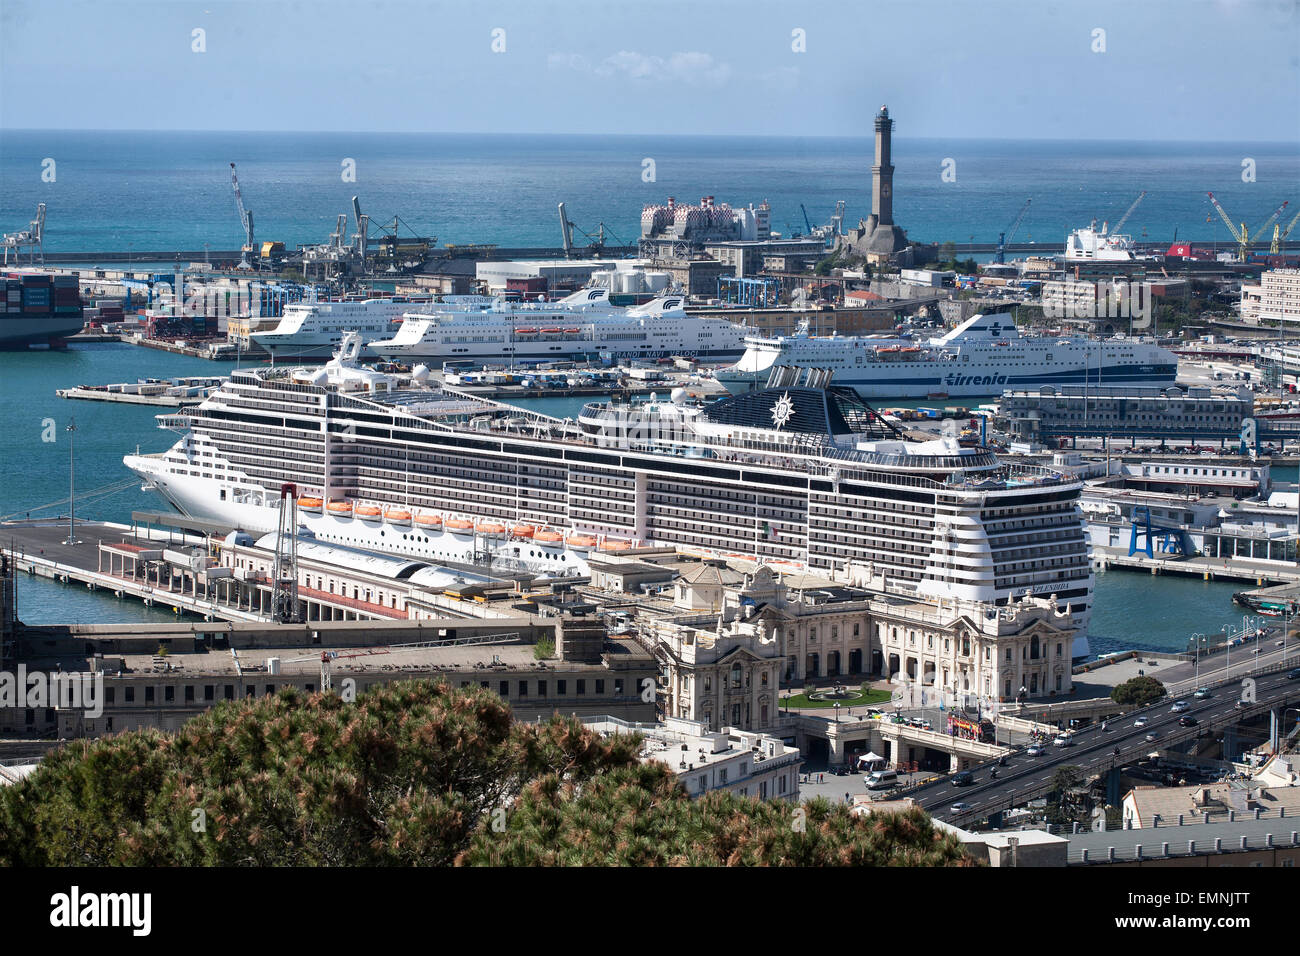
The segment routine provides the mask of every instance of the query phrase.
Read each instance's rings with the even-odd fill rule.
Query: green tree
[[[930,818],[919,809],[856,818],[846,807],[819,798],[801,806],[782,801],[763,801],[717,790],[692,801],[666,766],[657,763],[613,771],[582,785],[545,778],[526,788],[504,831],[480,830],[458,862],[463,865],[552,866],[713,866],[730,865],[851,866],[976,866],[955,837],[936,828]]]
[[[1146,675],[1133,678],[1113,688],[1111,696],[1116,703],[1137,707],[1141,707],[1160,699],[1168,694],[1161,681]]]
[[[136,732],[70,745],[48,755],[34,774],[0,792],[0,866],[273,865],[624,864],[973,865],[956,840],[938,831],[921,811],[858,818],[821,800],[798,806],[717,793],[692,801],[665,765],[639,763],[637,735],[603,738],[567,716],[536,724],[516,723],[502,699],[481,688],[453,689],[443,682],[413,681],[379,686],[350,703],[332,694],[303,695],[291,689],[258,700],[221,703],[174,733]]]

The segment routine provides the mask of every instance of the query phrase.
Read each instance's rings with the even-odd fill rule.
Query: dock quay
[[[1224,580],[1252,582],[1258,587],[1269,585],[1300,585],[1300,566],[1287,567],[1278,563],[1238,558],[1229,559],[1198,556],[1158,555],[1152,558],[1140,553],[1129,556],[1125,548],[1093,546],[1093,564],[1099,571],[1111,568],[1144,572],[1154,575],[1167,574],[1200,577],[1205,580]]]
[[[138,519],[135,526],[110,523],[79,523],[76,528],[78,544],[67,545],[67,519],[0,522],[0,542],[15,571],[99,590],[214,621],[274,622],[277,590],[272,575],[275,562],[274,535],[264,536],[260,543],[248,534],[227,535],[217,528],[193,528],[177,515],[178,526],[157,526]],[[473,569],[425,564],[412,573],[409,560],[324,545],[303,538],[298,545],[298,581],[295,589],[299,619],[306,622],[343,621],[400,621],[449,617],[491,620],[534,616],[538,610],[532,596],[513,578]]]
[[[55,394],[61,398],[110,402],[161,407],[178,407],[200,404],[211,391],[224,381],[224,377],[180,377],[166,380],[146,379],[130,383],[120,383],[104,385],[87,385],[56,389]]]

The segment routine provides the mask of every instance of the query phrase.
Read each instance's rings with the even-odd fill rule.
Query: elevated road
[[[1254,673],[1256,703],[1236,707],[1241,693],[1240,677],[1211,686],[1211,697],[1199,701],[1186,694],[1190,709],[1178,714],[1170,710],[1175,697],[1166,698],[1155,704],[1110,722],[1104,731],[1099,724],[1073,733],[1071,747],[1047,746],[1040,756],[1028,756],[1024,751],[1008,756],[1002,768],[993,760],[971,770],[975,783],[964,787],[954,786],[952,775],[911,790],[896,792],[896,796],[910,796],[925,810],[954,825],[966,825],[1048,794],[1056,771],[1066,765],[1077,767],[1085,778],[1100,775],[1135,760],[1152,751],[1224,729],[1273,709],[1300,703],[1300,680],[1286,676],[1294,664],[1279,663]],[[1194,727],[1181,727],[1178,720],[1185,715],[1199,721]],[[956,803],[969,804],[969,809],[953,810]],[[1145,726],[1135,726],[1136,719],[1146,716]],[[990,776],[991,770],[998,769],[997,779]]]

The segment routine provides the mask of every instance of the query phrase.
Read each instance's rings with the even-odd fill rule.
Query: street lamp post
[[[69,505],[69,532],[68,537],[63,543],[67,545],[75,545],[79,543],[75,537],[75,473],[74,438],[76,429],[75,418],[71,418],[66,428],[69,438],[69,486],[70,490]]]
[[[1193,645],[1194,661],[1194,682],[1199,688],[1199,658],[1202,646],[1207,640],[1206,636],[1198,632],[1191,635],[1191,641]]]
[[[835,716],[835,721],[838,725],[839,717],[840,703],[837,700],[833,705]]]

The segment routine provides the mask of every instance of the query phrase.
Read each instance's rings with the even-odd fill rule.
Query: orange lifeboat
[[[466,519],[450,519],[444,525],[449,529],[453,531],[453,533],[464,534],[470,533],[473,529],[473,522]]]
[[[563,541],[563,535],[557,531],[549,530],[543,530],[535,533],[534,540],[543,543],[553,544]]]
[[[422,527],[431,528],[440,528],[444,522],[440,515],[420,514],[415,520],[416,524]]]
[[[600,547],[601,551],[611,552],[628,550],[631,546],[631,542],[623,540],[606,539]]]
[[[364,519],[376,521],[380,519],[382,512],[379,507],[372,505],[363,505],[355,508],[355,514]]]
[[[335,501],[330,501],[328,505],[328,512],[341,515],[351,515],[353,508],[353,503],[347,500]]]
[[[567,544],[571,547],[577,549],[588,549],[595,546],[597,542],[595,538],[588,535],[575,534],[568,537]]]
[[[516,525],[511,528],[511,535],[520,538],[532,538],[536,530],[533,525],[520,524],[522,525]]]
[[[385,519],[394,524],[409,524],[412,518],[410,511],[403,509],[389,509],[384,512]]]
[[[505,525],[495,522],[480,522],[476,528],[477,532],[481,534],[494,535],[504,534],[506,530]]]
[[[323,505],[322,499],[318,497],[300,497],[297,502],[299,507],[306,510],[319,512]]]

